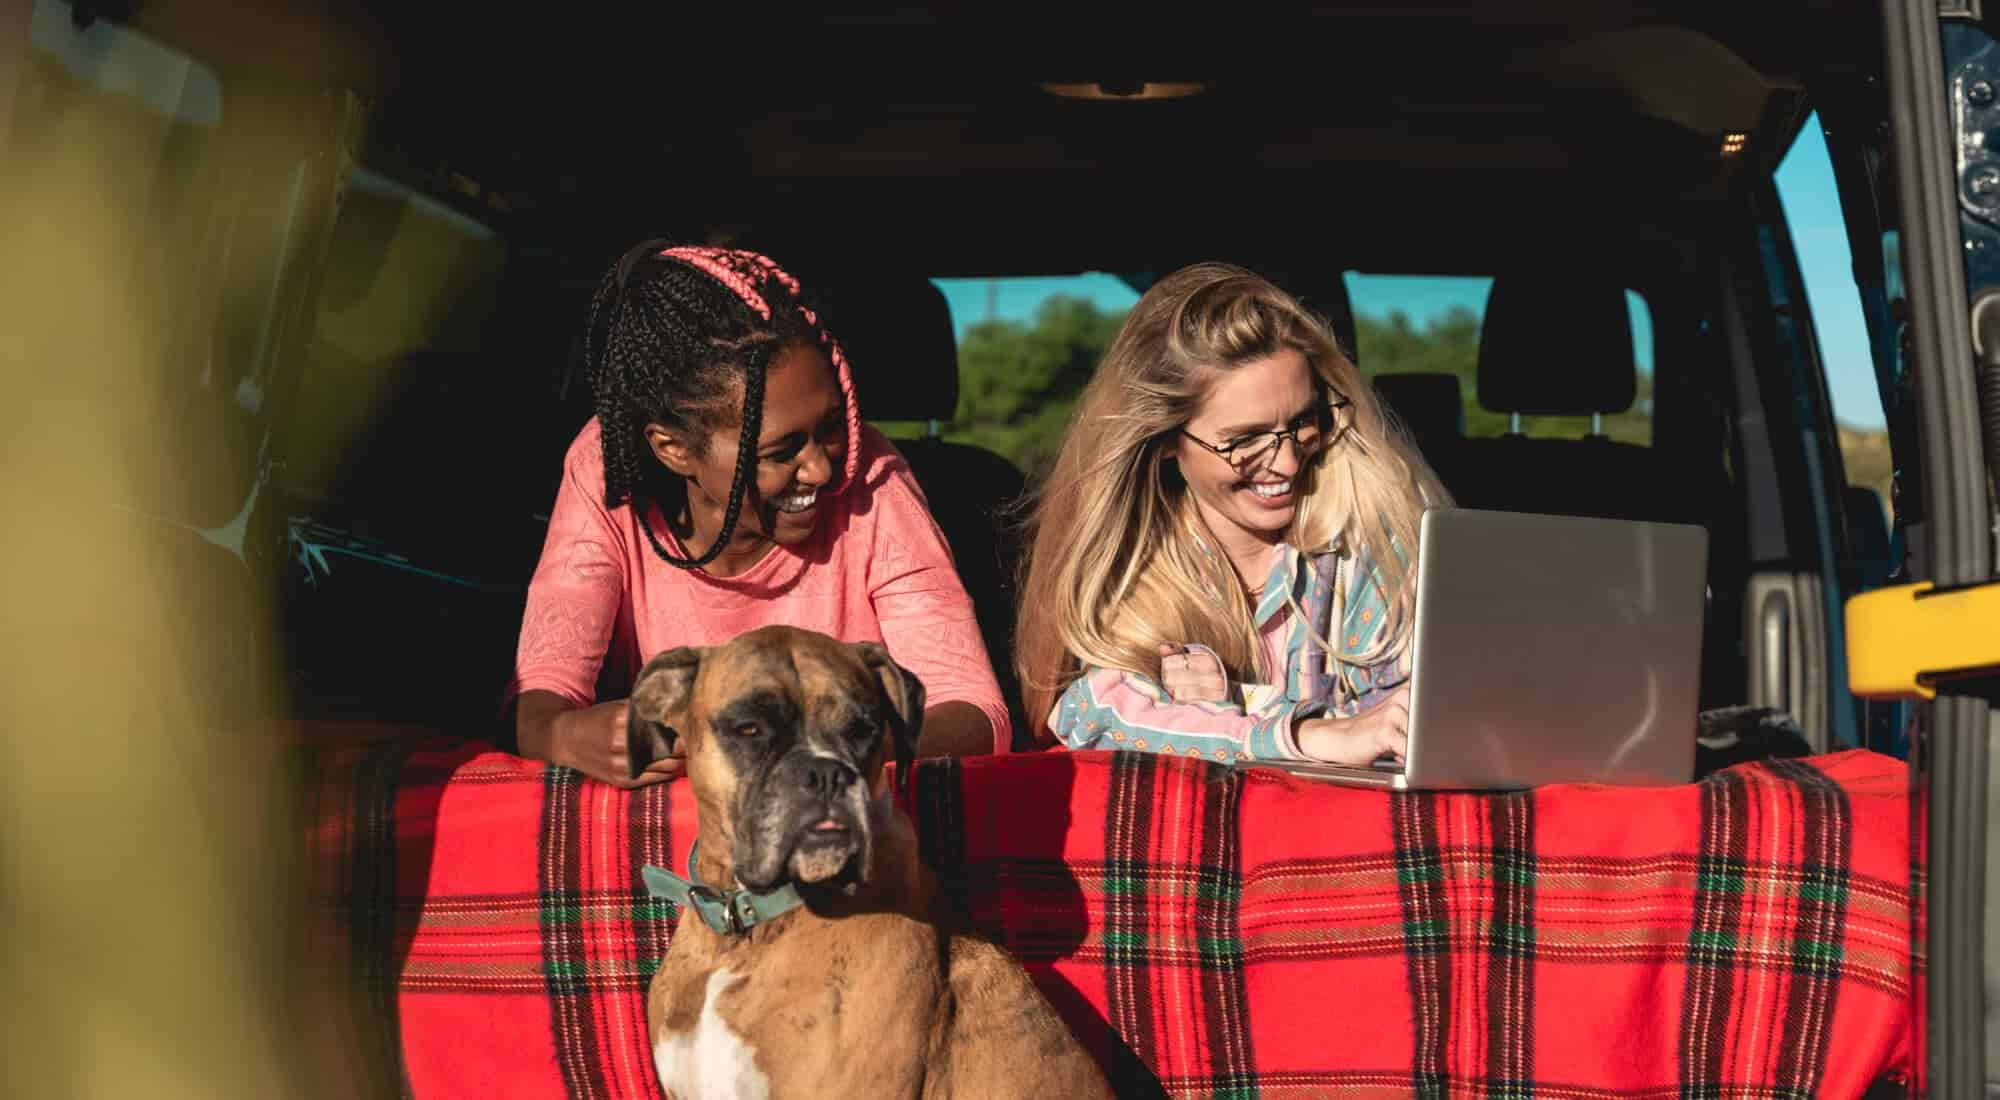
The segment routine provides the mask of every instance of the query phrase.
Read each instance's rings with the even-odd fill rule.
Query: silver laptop
[[[1662,785],[1690,782],[1694,764],[1708,532],[1697,526],[1457,509],[1433,509],[1421,520],[1407,761],[1358,768],[1316,763],[1258,762],[1302,776],[1395,789],[1518,789],[1558,783]]]

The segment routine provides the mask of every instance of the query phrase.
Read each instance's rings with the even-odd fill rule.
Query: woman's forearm
[[[525,758],[553,762],[554,727],[557,719],[563,714],[576,708],[572,701],[554,692],[531,690],[521,694],[515,702],[513,720],[517,754]]]
[[[917,748],[919,756],[963,756],[988,754],[994,751],[994,724],[983,710],[970,702],[950,701],[927,708]]]

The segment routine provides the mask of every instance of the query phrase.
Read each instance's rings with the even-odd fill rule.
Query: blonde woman
[[[1362,766],[1404,752],[1414,553],[1423,508],[1450,501],[1403,431],[1392,425],[1322,321],[1261,276],[1226,264],[1199,264],[1174,273],[1152,287],[1130,313],[1091,382],[1035,506],[1030,559],[1019,612],[1017,662],[1030,714],[1043,724],[1042,735],[1072,748],[1127,749],[1200,756],[1211,760],[1310,759]]]

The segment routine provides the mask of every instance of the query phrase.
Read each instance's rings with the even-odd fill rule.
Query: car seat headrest
[[[1620,286],[1568,272],[1537,272],[1497,277],[1489,293],[1478,349],[1477,392],[1480,405],[1492,411],[1536,415],[1581,416],[1625,411],[1636,397],[1636,370],[1632,330],[1624,290]]]

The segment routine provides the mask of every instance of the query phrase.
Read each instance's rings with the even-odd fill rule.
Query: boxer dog
[[[663,754],[681,753],[697,808],[699,832],[686,878],[649,866],[648,887],[680,904],[678,925],[648,994],[648,1024],[658,1077],[669,1095],[684,1100],[714,1097],[1109,1097],[1103,1075],[1018,964],[996,945],[971,933],[920,861],[914,827],[892,797],[884,772],[891,751],[906,783],[924,710],[923,685],[876,643],[849,644],[790,627],[766,627],[719,646],[666,651],[646,664],[630,697],[627,734],[634,776]]]

